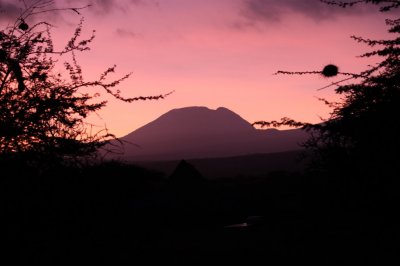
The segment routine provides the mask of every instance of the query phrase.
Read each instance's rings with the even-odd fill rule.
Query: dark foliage
[[[43,13],[54,11],[54,1],[40,1],[32,1],[32,5],[25,5],[25,9],[13,24],[0,31],[0,158],[8,158],[23,157],[23,162],[42,163],[50,165],[54,162],[63,162],[92,154],[109,140],[116,137],[105,129],[98,130],[84,121],[87,116],[105,107],[107,102],[103,100],[96,100],[100,95],[101,90],[124,102],[162,99],[165,95],[129,98],[125,98],[120,95],[120,91],[115,89],[120,83],[129,78],[130,74],[125,75],[119,79],[109,80],[108,76],[115,71],[115,66],[109,68],[102,73],[97,80],[88,81],[84,79],[83,71],[76,58],[76,53],[87,51],[94,38],[94,33],[88,38],[81,38],[83,23],[82,18],[71,38],[63,49],[57,50],[54,46],[51,34],[53,26],[44,21],[37,22],[37,16]],[[70,59],[63,64],[69,76],[63,77],[57,69],[57,61],[66,59],[68,54]],[[70,10],[79,14],[78,8],[64,8],[57,11]]]
[[[387,19],[386,23],[389,28],[389,32],[396,35],[394,39],[384,40],[373,40],[355,36],[351,36],[355,40],[376,49],[360,56],[363,57],[378,57],[383,58],[380,62],[359,74],[345,73],[340,73],[335,65],[327,65],[321,72],[317,71],[295,72],[281,71],[277,73],[300,75],[305,74],[321,74],[327,77],[339,75],[346,75],[350,77],[325,87],[336,86],[335,92],[341,96],[342,101],[334,103],[321,99],[333,109],[329,118],[318,124],[301,123],[284,117],[281,121],[263,122],[256,122],[255,125],[268,126],[301,126],[312,132],[313,137],[304,145],[313,152],[314,168],[335,175],[379,179],[383,182],[389,182],[384,177],[395,177],[399,171],[399,157],[394,155],[400,150],[399,126],[400,122],[400,90],[399,86],[400,76],[400,43],[399,39],[400,27],[400,19],[392,20]],[[356,1],[343,3],[339,1],[322,1],[345,7],[363,3],[370,3],[382,6],[380,11],[390,11],[400,6],[400,1]],[[352,79],[358,81],[348,85],[340,85],[340,83]]]
[[[359,263],[366,265],[381,265],[391,261],[397,253],[395,238],[398,231],[396,219],[383,220],[379,214],[385,210],[378,208],[374,210],[355,207],[356,198],[342,198],[335,185],[326,183],[320,178],[282,172],[276,172],[264,177],[248,177],[200,181],[201,185],[187,188],[160,175],[134,166],[113,162],[86,168],[65,167],[38,175],[30,171],[23,173],[10,165],[2,165],[3,175],[0,181],[6,207],[4,217],[7,248],[2,258],[10,258],[15,265],[70,265],[76,262],[104,265],[204,265],[213,262],[234,265],[259,265],[260,260],[276,265],[306,262],[318,265],[323,261],[325,265],[353,265]],[[230,227],[229,225],[253,221],[256,216],[257,222],[248,227]]]

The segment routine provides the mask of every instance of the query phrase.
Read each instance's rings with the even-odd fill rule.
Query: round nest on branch
[[[23,22],[19,24],[18,28],[23,31],[27,31],[29,28],[28,24],[24,22]]]
[[[328,65],[326,65],[323,69],[321,73],[323,76],[328,77],[332,77],[337,75],[338,73],[338,67],[336,65],[330,64]]]

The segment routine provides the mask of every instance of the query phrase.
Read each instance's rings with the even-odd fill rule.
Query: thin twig
[[[332,86],[340,84],[340,83],[354,78],[356,77],[348,77],[348,78],[335,82],[331,83],[331,84],[318,89],[316,90],[318,91],[328,88]]]

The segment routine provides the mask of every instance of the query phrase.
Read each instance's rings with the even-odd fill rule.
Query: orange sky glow
[[[261,120],[273,120],[286,116],[300,121],[319,122],[321,117],[328,118],[330,109],[315,98],[337,99],[333,92],[334,87],[318,91],[318,89],[342,78],[327,79],[317,75],[300,76],[272,75],[279,70],[298,71],[321,70],[324,65],[332,63],[339,66],[340,71],[356,73],[366,69],[373,61],[356,57],[370,49],[350,39],[351,35],[373,38],[387,37],[384,19],[391,14],[379,14],[376,7],[370,6],[350,11],[322,5],[316,0],[269,0],[158,0],[126,0],[93,1],[93,6],[81,12],[85,19],[83,36],[89,36],[92,29],[96,31],[96,38],[91,46],[91,51],[77,54],[86,78],[97,78],[108,66],[117,65],[116,78],[132,71],[132,77],[118,87],[125,97],[157,95],[175,91],[164,100],[124,103],[102,94],[109,101],[108,105],[96,115],[89,117],[88,121],[100,127],[106,126],[113,133],[120,137],[153,120],[171,109],[189,106],[206,106],[213,109],[222,106],[232,110],[250,122]],[[63,48],[81,17],[75,14],[64,14],[62,18],[52,19],[55,26],[53,33],[57,46]],[[56,3],[68,6],[80,6],[85,1],[65,0]]]

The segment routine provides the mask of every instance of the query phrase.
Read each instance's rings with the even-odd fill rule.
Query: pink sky
[[[278,70],[290,70],[294,71],[319,70],[326,64],[334,63],[344,72],[357,72],[365,69],[369,61],[355,57],[369,48],[348,38],[353,34],[371,38],[387,37],[384,17],[371,6],[366,9],[346,10],[320,5],[317,0],[135,0],[99,0],[93,1],[93,7],[82,12],[85,17],[84,27],[88,34],[92,29],[96,29],[96,38],[91,46],[92,50],[77,56],[87,78],[96,77],[108,67],[117,64],[117,77],[133,71],[132,77],[118,88],[125,97],[165,94],[173,90],[173,94],[161,101],[136,102],[129,104],[110,99],[108,106],[98,114],[102,117],[92,116],[88,120],[99,126],[105,126],[118,136],[123,136],[172,109],[189,106],[206,106],[213,109],[222,106],[230,109],[249,121],[278,119],[284,116],[307,122],[319,122],[319,116],[328,117],[329,109],[315,97],[324,97],[334,100],[333,87],[322,91],[318,89],[340,78],[330,80],[317,76],[300,76],[272,75]],[[64,15],[64,19],[55,20],[54,36],[60,45],[70,37],[80,17],[76,15]],[[65,0],[70,6],[80,5],[85,1]]]

